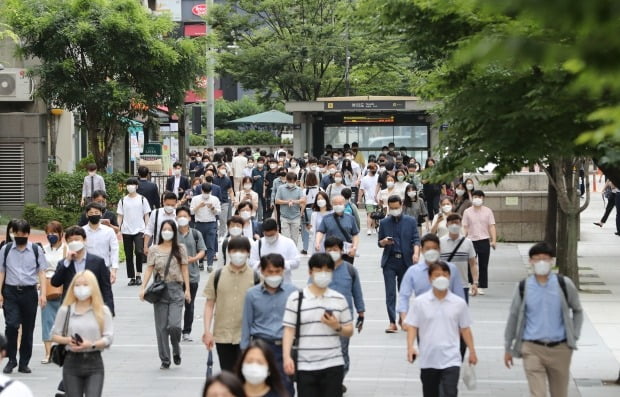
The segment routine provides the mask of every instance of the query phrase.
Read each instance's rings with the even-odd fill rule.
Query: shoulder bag
[[[166,288],[166,283],[165,281],[168,274],[171,261],[172,257],[172,251],[168,258],[164,273],[163,280],[157,273],[153,282],[149,286],[144,293],[144,300],[152,304],[156,303],[161,299]]]
[[[50,361],[61,367],[63,366],[67,351],[66,348],[66,344],[55,344],[51,346],[50,355]],[[68,328],[71,310],[71,306],[68,306],[64,324],[62,336],[64,337],[68,336]]]
[[[295,331],[295,338],[292,345],[291,350],[291,357],[294,363],[295,373],[289,376],[292,381],[296,381],[296,374],[298,370],[298,354],[300,338],[301,318],[301,310],[303,298],[303,290],[299,290],[299,295],[297,309],[297,315]]]

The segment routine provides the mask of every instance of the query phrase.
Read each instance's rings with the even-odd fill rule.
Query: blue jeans
[[[206,254],[207,260],[207,264],[212,266],[214,259],[215,255],[217,246],[217,222],[196,222],[196,229],[202,234],[207,250]]]
[[[344,376],[346,376],[349,370],[350,366],[349,347],[350,337],[345,337],[341,336],[340,338],[342,355],[345,363],[344,366]]]
[[[309,246],[309,232],[307,228],[307,224],[302,223],[301,226],[302,247],[302,250],[308,252]]]
[[[282,380],[283,385],[288,392],[291,397],[295,397],[295,390],[294,385],[289,376],[284,373],[283,364],[283,359],[282,346],[274,343],[265,339],[260,339],[268,344],[274,356],[275,361]]]
[[[383,268],[384,283],[385,287],[386,305],[387,310],[390,323],[396,323],[396,305],[397,291],[400,287],[403,278],[407,270],[407,268],[402,259],[398,260],[394,258],[390,258],[390,260]]]

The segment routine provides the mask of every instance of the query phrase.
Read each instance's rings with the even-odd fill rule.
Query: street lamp
[[[214,122],[215,116],[214,107],[215,99],[214,80],[215,82],[214,73],[214,55],[209,41],[212,36],[212,29],[209,23],[209,19],[211,15],[213,6],[213,0],[206,0],[207,14],[206,28],[207,32],[207,47],[206,51],[207,65],[207,88],[206,86],[207,94],[206,102],[207,136],[207,147],[214,147]]]

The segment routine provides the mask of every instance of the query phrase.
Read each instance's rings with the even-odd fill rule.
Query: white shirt
[[[23,383],[17,380],[13,380],[10,385],[6,386],[11,380],[10,378],[4,375],[0,375],[0,386],[1,386],[6,388],[2,391],[2,397],[33,397],[33,395],[29,388]]]
[[[195,222],[214,222],[217,220],[216,216],[220,214],[221,210],[220,200],[216,197],[214,195],[210,194],[208,199],[204,199],[202,194],[193,197],[191,201],[190,208],[191,214],[195,215]],[[213,205],[210,209],[207,205],[197,208],[198,204],[202,203],[203,202]]]
[[[415,298],[406,316],[405,323],[417,328],[420,342],[418,350],[419,354],[418,361],[420,368],[443,369],[456,366],[461,367],[460,344],[460,330],[472,326],[466,301],[449,291],[444,299],[437,299],[432,289]]]
[[[149,218],[148,224],[145,231],[145,235],[152,237],[157,233],[153,240],[151,240],[152,244],[157,244],[157,240],[159,236],[161,229],[161,224],[166,220],[172,220],[176,223],[176,212],[173,210],[171,214],[167,214],[163,207],[154,211]],[[155,221],[157,218],[157,225],[155,225]]]
[[[442,260],[447,261],[449,257],[463,237],[464,240],[450,262],[457,266],[461,275],[462,286],[466,287],[469,284],[468,279],[469,260],[476,257],[476,253],[472,241],[468,238],[459,235],[456,240],[452,240],[449,234],[440,238],[440,251]]]
[[[46,270],[46,277],[51,278],[54,274],[57,266],[60,260],[64,259],[66,255],[67,247],[64,242],[56,249],[52,248],[50,244],[46,244],[43,248],[48,266]]]
[[[175,176],[174,183],[173,192],[177,197],[179,196],[178,191],[180,184],[181,176]]]
[[[87,253],[93,254],[103,258],[107,267],[114,269],[118,269],[119,265],[119,246],[116,234],[112,228],[99,223],[97,228],[93,229],[89,223],[83,227],[86,233],[86,245]]]
[[[248,238],[250,242],[254,241],[253,232],[252,222],[251,221],[249,222],[243,226],[242,231],[242,236],[246,237]]]
[[[264,237],[252,243],[252,247],[250,255],[250,265],[255,271],[260,271],[260,257],[272,253],[277,253],[283,256],[285,260],[284,282],[292,283],[292,275],[291,271],[298,268],[300,265],[297,247],[293,240],[281,234],[278,234],[278,238],[275,243],[271,244],[265,241]],[[260,242],[261,247],[259,255],[259,243]]]
[[[148,200],[137,193],[134,197],[127,195],[120,200],[117,206],[117,214],[123,216],[122,223],[120,226],[121,234],[134,235],[141,233],[144,233],[146,226],[144,218],[144,215],[150,213],[151,209]]]
[[[372,205],[377,205],[376,197],[375,197],[378,180],[378,176],[376,173],[374,176],[368,175],[364,176],[361,181],[360,189],[364,190],[365,204]]]
[[[232,160],[232,171],[233,177],[238,178],[243,176],[243,172],[246,166],[248,161],[246,157],[242,155],[236,155]]]

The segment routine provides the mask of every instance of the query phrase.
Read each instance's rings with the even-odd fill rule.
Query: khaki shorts
[[[377,207],[377,205],[365,204],[365,206],[367,214],[369,214],[376,211]]]

